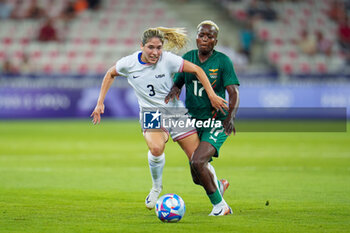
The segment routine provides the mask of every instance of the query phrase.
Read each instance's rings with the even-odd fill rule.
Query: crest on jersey
[[[216,79],[218,74],[218,70],[220,69],[209,69],[210,74],[209,72],[209,74],[212,79]]]

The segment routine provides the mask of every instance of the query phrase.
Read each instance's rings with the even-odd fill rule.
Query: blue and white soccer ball
[[[159,219],[164,222],[177,222],[181,220],[185,213],[185,204],[183,200],[179,195],[175,194],[165,194],[159,198],[156,204],[155,209],[156,214]]]

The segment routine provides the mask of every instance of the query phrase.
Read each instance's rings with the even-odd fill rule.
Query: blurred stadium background
[[[43,0],[0,0],[0,118],[34,118],[87,117],[95,105],[101,81],[106,70],[120,58],[138,49],[142,32],[149,27],[163,26],[170,27],[185,27],[189,33],[190,43],[180,54],[195,47],[196,26],[203,20],[210,19],[216,22],[220,27],[219,42],[216,49],[225,53],[232,59],[241,83],[241,107],[309,107],[326,108],[350,106],[349,62],[350,58],[350,25],[348,17],[350,2],[343,0],[308,0],[304,1],[292,0],[183,0],[179,1],[165,0],[67,0],[60,1]],[[137,117],[137,102],[133,92],[125,80],[120,78],[115,83],[106,100],[106,115],[120,118]]]

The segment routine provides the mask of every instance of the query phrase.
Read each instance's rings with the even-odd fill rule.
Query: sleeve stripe
[[[115,70],[118,75],[119,75],[117,68],[117,62],[115,65]]]
[[[183,72],[184,62],[184,60],[182,60],[182,63],[180,67],[178,72]]]

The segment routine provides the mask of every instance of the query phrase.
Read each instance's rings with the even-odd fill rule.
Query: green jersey
[[[214,50],[213,53],[205,62],[201,63],[198,56],[198,50],[191,50],[184,55],[183,58],[199,66],[204,70],[216,94],[225,99],[225,87],[229,85],[239,85],[239,82],[235,73],[232,62],[225,54]],[[195,75],[190,73],[177,73],[175,76],[174,81],[178,87],[182,87],[184,83],[186,87],[186,107],[188,108],[190,115],[198,119],[206,119],[214,117],[217,119],[222,120],[227,117],[220,112],[218,112],[212,107],[206,91]]]

